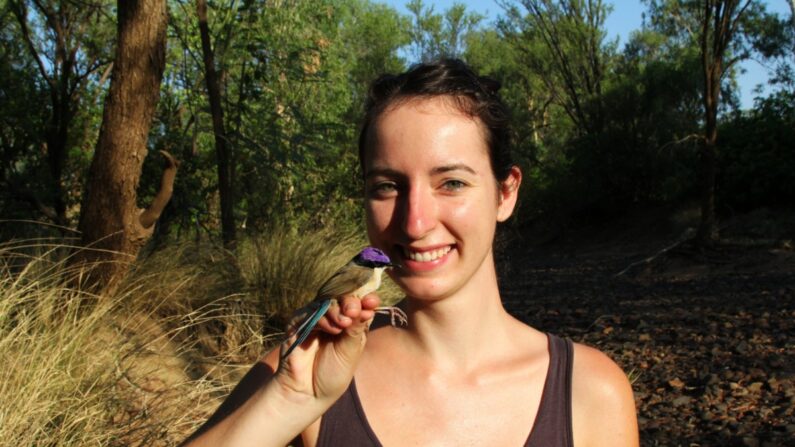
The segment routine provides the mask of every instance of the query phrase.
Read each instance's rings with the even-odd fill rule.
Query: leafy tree
[[[609,72],[614,51],[614,45],[605,42],[604,22],[610,8],[600,0],[585,2],[570,0],[521,0],[522,12],[516,4],[504,3],[506,17],[499,25],[503,33],[521,53],[523,62],[540,77],[555,104],[563,108],[581,135],[598,134],[602,127],[603,115],[600,102],[606,76]]]
[[[788,91],[781,91],[767,98],[759,99],[754,109],[745,113],[734,113],[720,125],[718,144],[721,148],[721,156],[719,160],[719,178],[718,203],[732,210],[745,211],[761,206],[776,207],[792,207],[795,202],[795,153],[792,149],[792,143],[795,139],[795,93]]]
[[[342,3],[339,8],[339,27],[333,57],[340,59],[347,68],[349,82],[352,87],[353,96],[350,104],[352,114],[348,122],[358,122],[364,102],[365,94],[370,82],[383,73],[399,73],[406,69],[406,61],[398,54],[398,50],[410,44],[411,40],[410,29],[411,23],[408,17],[400,15],[396,10],[386,5],[365,0],[351,0]]]
[[[378,73],[402,71],[404,63],[396,51],[408,42],[408,20],[387,6],[360,0],[332,2],[316,0],[275,4],[267,2],[235,2],[224,5],[208,3],[208,33],[212,39],[228,148],[235,148],[231,155],[232,186],[238,199],[234,209],[236,221],[248,231],[271,225],[321,225],[332,220],[358,225],[362,213],[356,203],[360,182],[355,152],[356,126],[367,85]],[[212,158],[211,108],[203,88],[205,67],[193,6],[189,3],[172,3],[171,35],[173,44],[167,68],[159,121],[152,136],[153,148],[179,147],[183,153],[182,175],[177,179],[173,217],[167,208],[165,218],[182,229],[192,225],[212,232],[218,227],[216,202],[205,200],[216,196],[214,164]]]
[[[718,157],[718,112],[721,102],[723,82],[730,77],[733,69],[738,62],[748,58],[757,50],[767,57],[778,50],[778,45],[771,45],[771,24],[778,24],[777,19],[767,14],[761,2],[749,0],[692,0],[688,1],[660,0],[648,0],[653,25],[686,46],[693,45],[698,48],[701,62],[703,118],[704,125],[700,157],[701,220],[696,238],[701,244],[708,245],[718,237],[715,222],[715,197]]]
[[[165,0],[119,1],[118,5],[118,35],[111,83],[105,102],[102,125],[89,172],[81,210],[79,227],[83,248],[73,260],[77,263],[89,263],[91,270],[87,285],[111,291],[127,271],[130,263],[153,231],[153,226],[170,196],[177,162],[168,154],[168,165],[159,194],[147,210],[137,208],[137,190],[143,161],[146,155],[148,134],[159,96],[160,84],[165,65],[166,31],[167,18]]]
[[[463,55],[466,35],[476,29],[484,17],[480,14],[467,12],[465,4],[455,3],[442,14],[434,13],[434,6],[426,6],[422,0],[411,0],[406,6],[413,16],[413,22],[410,29],[411,43],[411,51],[415,61],[420,62],[443,57],[458,58]]]
[[[47,92],[37,81],[38,69],[14,26],[15,18],[5,3],[0,7],[0,105],[0,160],[3,164],[0,168],[1,213],[7,218],[32,218],[36,215],[23,214],[19,210],[27,210],[32,204],[37,213],[50,216],[55,222],[57,215],[50,200],[44,200],[30,181],[40,176],[37,171],[47,166],[41,155],[45,150],[41,135],[48,117],[47,108],[40,105],[48,102]]]
[[[206,83],[212,121],[217,163],[218,189],[220,198],[222,238],[225,246],[233,248],[235,241],[234,197],[232,184],[233,168],[224,120],[224,109],[222,105],[221,89],[216,70],[207,16],[207,0],[197,0],[196,2]]]
[[[47,176],[46,199],[42,200],[41,195],[21,182],[12,186],[37,207],[44,214],[53,221],[61,225],[68,225],[67,208],[69,204],[68,191],[79,186],[79,181],[69,185],[66,172],[70,149],[81,146],[86,130],[77,120],[82,109],[92,102],[92,81],[101,85],[108,74],[108,64],[110,57],[106,49],[106,42],[112,41],[112,29],[110,25],[111,5],[101,0],[77,3],[70,1],[46,1],[9,0],[6,5],[16,19],[15,37],[23,42],[28,54],[26,65],[32,62],[36,73],[29,73],[36,86],[46,93],[48,100],[45,104],[46,116],[39,134],[43,136],[42,146],[46,154]]]

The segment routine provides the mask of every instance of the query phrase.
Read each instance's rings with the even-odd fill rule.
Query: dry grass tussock
[[[66,259],[70,251],[56,240],[12,242],[0,245],[0,353],[6,366],[0,370],[0,445],[19,446],[48,445],[175,445],[208,417],[252,363],[282,335],[271,327],[310,297],[326,276],[351,257],[364,243],[353,235],[339,236],[330,231],[304,234],[283,230],[241,242],[237,256],[209,244],[188,243],[172,246],[138,260],[124,283],[113,296],[94,296],[69,285]]]

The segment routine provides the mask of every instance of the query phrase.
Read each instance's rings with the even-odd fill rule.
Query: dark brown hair
[[[508,178],[513,163],[510,151],[509,110],[497,94],[501,83],[488,77],[479,76],[460,59],[442,59],[437,61],[414,65],[407,72],[397,75],[386,74],[379,77],[371,84],[365,106],[365,114],[359,138],[359,161],[364,172],[364,161],[372,127],[382,113],[392,106],[411,99],[441,97],[450,97],[457,109],[470,116],[479,118],[486,130],[486,141],[489,151],[492,170],[496,179],[501,182]]]

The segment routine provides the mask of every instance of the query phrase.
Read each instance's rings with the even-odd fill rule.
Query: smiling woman
[[[513,210],[522,173],[515,167],[508,170],[508,175],[501,183],[496,180],[488,155],[489,151],[481,121],[461,111],[451,99],[441,96],[405,101],[384,111],[378,120],[363,160],[364,167],[368,234],[372,243],[382,248],[404,266],[391,275],[411,298],[439,299],[455,294],[465,287],[478,287],[494,273],[491,245],[497,222],[507,219]]]
[[[359,148],[365,183],[367,228],[371,243],[401,265],[389,273],[405,293],[404,307],[410,321],[407,327],[386,326],[367,331],[379,302],[376,296],[340,298],[342,311],[328,313],[317,326],[322,328],[285,359],[275,350],[253,368],[218,411],[191,440],[196,445],[285,445],[295,437],[304,446],[504,445],[509,446],[636,446],[638,442],[633,394],[625,375],[609,358],[594,349],[537,331],[510,316],[501,305],[492,248],[497,223],[511,217],[523,175],[509,160],[507,114],[497,94],[498,83],[478,76],[459,60],[445,60],[413,67],[408,73],[380,78],[372,87]]]

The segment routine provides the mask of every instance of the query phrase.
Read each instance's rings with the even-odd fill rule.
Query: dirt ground
[[[636,263],[674,245],[684,233],[673,217],[647,216],[571,232],[541,245],[514,236],[498,258],[504,300],[509,311],[532,326],[602,349],[622,366],[633,382],[643,446],[795,446],[795,226],[795,215],[764,210],[730,219],[722,224],[722,243],[710,250],[700,250],[686,242],[647,262]],[[616,275],[632,265],[623,275]]]

